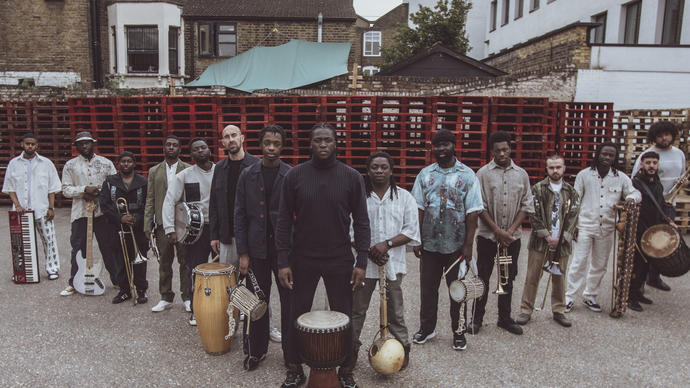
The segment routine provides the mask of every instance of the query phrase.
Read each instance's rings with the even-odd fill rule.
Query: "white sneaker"
[[[161,312],[172,307],[172,303],[168,302],[164,300],[161,300],[158,304],[153,307],[152,307],[151,311],[154,312]]]
[[[278,328],[274,327],[273,326],[270,330],[270,340],[274,342],[280,343],[282,340],[282,336],[281,332]]]
[[[191,326],[197,326],[197,323],[194,315],[192,314],[188,322]]]
[[[69,296],[73,294],[74,294],[75,290],[74,287],[70,286],[68,286],[68,287],[61,291],[60,294],[62,296]]]
[[[184,304],[186,312],[191,312],[191,302],[190,300],[186,300],[185,302],[184,300]]]

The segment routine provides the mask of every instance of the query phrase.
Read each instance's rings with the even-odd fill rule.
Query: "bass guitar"
[[[86,201],[87,216],[86,249],[85,255],[81,250],[77,252],[76,259],[78,270],[73,280],[73,286],[80,294],[92,296],[97,295],[102,295],[105,290],[105,285],[99,277],[101,270],[101,260],[94,264],[93,253],[93,247],[92,243],[93,237],[93,214],[96,204],[92,201]]]

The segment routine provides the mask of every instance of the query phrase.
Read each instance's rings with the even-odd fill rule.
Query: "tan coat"
[[[149,169],[148,178],[148,188],[144,219],[144,231],[148,232],[152,231],[154,219],[154,214],[159,227],[162,227],[162,208],[168,187],[166,167],[165,166],[166,162],[164,161]],[[191,166],[179,159],[176,171],[178,173],[186,168]]]

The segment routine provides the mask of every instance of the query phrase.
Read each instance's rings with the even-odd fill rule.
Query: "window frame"
[[[238,54],[237,23],[235,22],[219,21],[199,21],[197,24],[197,35],[196,40],[198,57],[205,58],[212,58],[216,57],[221,58],[227,58],[236,56]],[[234,35],[235,37],[234,45],[235,47],[233,55],[220,55],[220,44],[231,44],[234,42],[221,42],[221,35]],[[202,29],[206,30],[207,38],[206,38],[208,47],[207,50],[203,50],[202,39]],[[229,32],[224,32],[220,29],[225,26],[232,26],[235,31]]]
[[[381,51],[382,43],[382,31],[377,30],[364,31],[362,38],[363,40],[363,57],[381,57],[382,55]],[[378,42],[378,55],[373,53],[373,44]],[[367,43],[372,43],[372,48],[371,53],[367,53]],[[367,40],[367,35],[372,36],[378,36],[378,40]]]
[[[510,19],[510,0],[502,0],[502,9],[501,22],[501,26],[504,26],[508,24]]]
[[[125,25],[126,52],[127,56],[126,69],[127,74],[159,74],[160,68],[160,51],[159,45],[160,41],[159,36],[160,31],[159,30],[158,25]],[[130,56],[138,54],[150,55],[154,54],[154,49],[131,49],[130,46],[131,41],[129,33],[134,29],[155,29],[156,32],[155,37],[155,42],[156,46],[155,51],[155,69],[146,71],[134,70],[131,67],[130,62],[131,64]]]
[[[514,12],[515,12],[514,20],[517,20],[523,17],[524,9],[524,0],[516,0],[515,4],[515,8]]]
[[[641,17],[642,0],[635,0],[622,5],[625,17],[625,21],[623,27],[623,43],[627,45],[637,45],[639,42],[639,33]],[[637,6],[637,11],[634,17],[635,23],[634,42],[629,42],[628,32],[629,28],[630,17],[629,9],[634,6]]]
[[[497,15],[497,0],[492,0],[490,3],[490,29],[489,31],[491,32],[496,30],[498,13]]]
[[[215,43],[214,48],[216,57],[224,58],[228,58],[232,57],[237,56],[238,51],[237,34],[237,23],[231,22],[214,22],[215,30]],[[234,53],[230,55],[221,55],[221,50],[220,46],[224,44],[230,44],[234,45]],[[221,35],[234,36],[234,42],[221,42]],[[221,27],[226,27],[228,26],[232,26],[232,32],[227,32],[221,31]]]
[[[662,28],[661,45],[679,45],[681,41],[681,37],[683,24],[683,17],[685,5],[685,0],[677,0],[679,3],[679,13],[677,16],[676,24],[677,23],[675,31],[672,32],[674,36],[672,37],[667,36],[667,31],[669,34],[671,29],[670,26],[667,30],[667,24],[669,21],[669,5],[672,0],[665,0],[663,20],[662,24]]]
[[[168,56],[169,68],[168,70],[170,75],[179,75],[179,42],[180,26],[169,26],[168,33]],[[174,67],[173,64],[173,58],[174,60]],[[174,43],[174,48],[173,45],[173,41]]]
[[[529,12],[533,12],[539,9],[540,7],[540,0],[530,0],[530,8]]]
[[[595,15],[591,17],[593,23],[598,23],[601,25],[599,26],[593,27],[590,31],[589,44],[604,44],[606,40],[606,29],[608,16],[606,11]],[[595,41],[596,33],[597,28],[602,31],[601,36],[601,42]],[[596,19],[603,16],[603,23],[600,23]]]

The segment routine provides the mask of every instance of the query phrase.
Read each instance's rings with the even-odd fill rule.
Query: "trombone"
[[[137,293],[134,285],[133,272],[133,265],[145,263],[148,259],[141,254],[138,248],[132,225],[128,225],[129,229],[129,232],[125,231],[121,222],[119,233],[126,274],[130,288],[130,292],[135,305],[137,302]],[[116,207],[121,215],[130,215],[127,200],[123,197],[116,198]],[[134,248],[135,257],[133,263],[130,259],[130,253],[124,236],[128,232],[131,237],[132,245]]]
[[[503,286],[507,286],[509,279],[509,267],[512,263],[512,256],[509,255],[507,247],[502,247],[500,243],[501,242],[497,242],[497,250],[495,258],[497,269],[497,289],[492,293],[499,295],[503,295],[508,293],[503,288]]]

